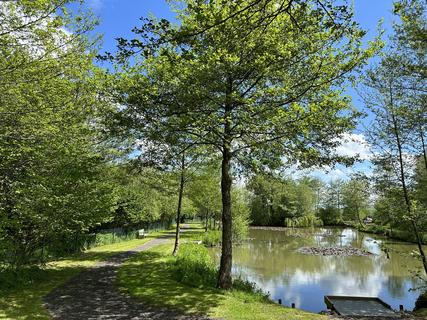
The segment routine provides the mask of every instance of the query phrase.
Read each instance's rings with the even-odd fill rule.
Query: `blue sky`
[[[101,21],[100,26],[95,31],[104,35],[104,39],[103,48],[107,51],[114,51],[116,37],[132,37],[131,29],[139,24],[139,18],[143,16],[147,16],[151,14],[159,18],[173,19],[174,14],[170,9],[165,0],[85,0],[85,6],[91,8],[94,13]],[[380,19],[384,19],[384,27],[387,31],[391,31],[391,23],[393,18],[392,11],[391,13],[393,0],[353,0],[355,9],[355,20],[361,24],[362,28],[368,30],[367,39],[372,39],[376,33],[377,24]]]
[[[141,24],[138,18],[153,15],[159,18],[166,18],[173,21],[174,14],[170,9],[165,0],[86,0],[84,5],[92,10],[99,19],[100,23],[95,32],[103,35],[103,42],[101,51],[105,51],[114,52],[116,44],[115,38],[119,37],[132,38],[132,28]],[[395,18],[392,13],[392,8],[393,0],[353,0],[355,11],[355,20],[368,32],[365,38],[366,42],[373,39],[377,34],[377,28],[379,20],[383,20],[383,27],[385,31],[385,35],[392,33],[392,22]],[[369,146],[364,144],[363,126],[368,123],[369,119],[363,119],[360,123],[354,134],[348,137],[360,142],[349,142],[345,143],[336,151],[342,154],[352,155],[356,153],[360,154],[363,161],[350,168],[346,168],[339,165],[334,168],[320,169],[311,171],[311,174],[327,181],[339,178],[347,179],[352,172],[370,172],[371,168],[369,159]],[[347,92],[352,96],[354,105],[360,109],[364,109],[363,103],[353,89],[349,88]]]

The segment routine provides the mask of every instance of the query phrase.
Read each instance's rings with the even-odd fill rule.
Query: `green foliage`
[[[288,227],[297,228],[312,227],[316,227],[323,226],[323,221],[318,217],[312,214],[308,215],[306,215],[301,217],[295,218],[286,218],[285,221],[285,226]]]
[[[150,168],[145,168],[141,170],[135,170],[130,166],[113,167],[113,177],[115,184],[115,190],[117,197],[117,204],[111,220],[103,227],[119,227],[127,229],[141,228],[155,221],[161,221],[164,223],[171,223],[174,219],[176,212],[177,195],[175,191],[176,184],[175,179],[171,174]],[[187,206],[186,211],[190,211]]]
[[[219,245],[220,243],[221,245],[222,237],[222,232],[219,230],[209,230],[203,234],[202,239],[202,243],[206,246],[210,247]]]
[[[265,225],[282,226],[285,219],[296,219],[308,215],[312,215],[318,204],[318,191],[320,188],[320,181],[314,179],[306,178],[297,181],[289,178],[284,179],[260,175],[252,177],[248,184],[248,188],[251,192],[250,201],[251,210],[250,215],[253,225]]]
[[[93,66],[94,46],[85,34],[93,25],[93,20],[56,14],[55,7],[64,1],[39,1],[31,2],[14,1],[2,4],[0,8],[0,24],[5,32],[0,35],[0,63],[2,67],[0,74],[0,112],[1,116],[0,135],[0,258],[3,262],[16,266],[43,262],[43,251],[54,241],[87,232],[92,228],[105,221],[115,204],[114,187],[109,179],[107,160],[107,148],[102,143],[101,131],[102,127],[101,115],[110,106],[97,95],[99,89],[98,76],[100,72]],[[24,12],[28,12],[33,23],[26,23]],[[77,33],[72,36],[64,32],[65,28]]]
[[[326,206],[328,207],[320,208],[318,214],[319,218],[323,221],[324,225],[339,225],[343,223],[341,210],[336,207],[330,206]]]
[[[53,261],[49,262],[42,268],[38,266],[33,266],[16,269],[12,269],[0,270],[0,318],[5,319],[31,319],[50,320],[51,316],[45,307],[43,298],[55,288],[74,277],[84,270],[94,266],[97,262],[102,261],[108,258],[112,255],[125,252],[143,244],[152,239],[152,237],[160,235],[153,232],[150,236],[144,239],[133,240],[94,248],[85,252],[68,256],[57,261]]]
[[[349,163],[353,160],[329,152],[338,145],[338,138],[354,127],[359,113],[352,109],[350,99],[342,94],[344,85],[355,69],[363,65],[379,48],[379,42],[370,42],[367,49],[362,49],[362,39],[365,34],[353,20],[352,11],[345,6],[338,6],[331,0],[321,4],[317,1],[290,3],[287,11],[275,1],[257,1],[243,0],[238,2],[217,0],[210,1],[184,0],[177,2],[177,24],[172,24],[165,20],[148,19],[141,27],[133,29],[137,38],[132,40],[119,39],[118,69],[122,71],[117,77],[114,90],[117,103],[124,106],[119,112],[130,131],[136,131],[148,137],[171,136],[177,138],[183,135],[188,145],[206,145],[222,158],[221,171],[221,189],[223,200],[223,257],[220,269],[220,287],[231,287],[231,251],[232,234],[231,191],[233,166],[238,160],[240,169],[253,170],[268,168],[276,169],[286,164],[299,162],[303,167],[318,164],[330,164],[340,161]],[[136,52],[142,54],[129,60],[125,59]],[[278,224],[283,223],[284,217],[280,217]]]
[[[418,201],[420,206],[426,209],[427,209],[427,169],[426,164],[424,159],[420,156],[417,160],[416,164],[414,180],[415,184],[414,189],[414,198]]]
[[[209,220],[214,220],[217,224],[221,219],[221,195],[219,187],[220,183],[219,167],[217,163],[213,162],[212,164],[201,168],[195,173],[193,178],[188,185],[188,192],[189,198],[197,209],[199,217],[205,221],[205,226],[209,227]]]
[[[261,294],[251,292],[250,285],[244,281],[242,285],[235,281],[234,287],[242,287],[244,291],[235,289],[228,291],[219,290],[212,286],[204,286],[200,288],[184,284],[176,280],[176,272],[175,257],[171,256],[172,245],[161,245],[136,255],[124,263],[118,273],[118,285],[124,292],[146,304],[151,306],[176,310],[192,315],[203,315],[210,318],[217,319],[250,320],[280,320],[284,319],[295,320],[327,320],[326,316],[310,313],[297,309],[286,308],[275,303]]]
[[[207,249],[203,246],[195,244],[181,244],[176,260],[176,272],[177,280],[190,286],[200,287],[201,286],[215,286],[217,274],[216,267]]]
[[[343,184],[342,189],[343,215],[343,220],[356,221],[361,224],[369,206],[369,202],[370,190],[368,181],[364,179],[353,178]]]
[[[247,236],[249,223],[250,223],[250,209],[248,203],[248,193],[244,188],[240,187],[236,187],[232,189],[232,216],[233,220],[232,231],[232,236],[233,242],[238,242],[242,240]]]

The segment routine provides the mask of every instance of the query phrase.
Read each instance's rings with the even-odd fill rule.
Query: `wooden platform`
[[[329,309],[335,312],[339,315],[346,316],[369,317],[391,317],[395,318],[400,315],[394,311],[391,306],[386,303],[377,297],[369,297],[347,296],[324,296],[325,303]]]

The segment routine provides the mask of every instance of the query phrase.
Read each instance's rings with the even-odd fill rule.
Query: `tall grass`
[[[175,264],[177,280],[188,285],[197,287],[204,286],[215,286],[217,276],[217,272],[215,264],[213,260],[209,254],[208,249],[200,245],[188,243],[189,244],[182,244],[178,253]]]
[[[205,232],[202,237],[202,242],[205,246],[212,247],[221,244],[222,238],[222,232],[218,230],[210,230],[206,232]]]

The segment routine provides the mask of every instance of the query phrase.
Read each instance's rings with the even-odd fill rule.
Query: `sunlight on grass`
[[[162,231],[160,232],[153,232],[143,239],[138,239],[112,244],[96,247],[80,254],[73,255],[69,257],[48,263],[44,268],[37,271],[33,280],[29,283],[13,288],[0,288],[0,319],[51,319],[43,304],[42,298],[53,289],[68,280],[82,271],[93,266],[98,262],[106,259],[110,256],[118,253],[130,250],[149,241],[158,236],[171,231]]]
[[[284,319],[290,320],[295,319],[307,320],[318,319],[327,319],[327,317],[298,310],[282,307],[257,294],[239,291],[224,292],[210,287],[202,287],[198,288],[187,286],[177,281],[174,272],[174,262],[175,258],[170,255],[172,245],[162,245],[141,253],[127,261],[119,270],[118,283],[121,290],[153,306],[164,306],[191,314],[208,315],[212,317],[225,319],[248,320],[263,319],[267,320]],[[196,232],[188,238],[197,239]]]

